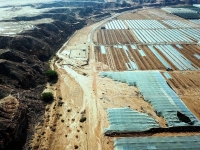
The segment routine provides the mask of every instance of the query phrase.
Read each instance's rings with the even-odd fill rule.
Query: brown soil
[[[131,32],[128,30],[97,30],[96,35],[98,37],[94,37],[97,38],[97,41],[93,41],[96,43],[96,42],[100,45],[102,44],[107,45],[116,44],[114,45],[122,44],[126,44],[137,43],[137,38],[134,37],[132,32]]]
[[[130,45],[127,45],[128,51],[128,56],[127,58],[127,56],[123,49],[119,48],[114,48],[116,47],[110,46],[106,47],[107,52],[105,56],[105,54],[101,54],[100,48],[99,46],[95,46],[94,50],[97,58],[96,57],[96,61],[101,62],[109,66],[113,69],[111,70],[117,70],[121,71],[123,70],[127,70],[125,63],[129,63],[129,60],[130,59],[131,61],[135,62],[140,70],[166,70],[165,66],[160,62],[156,56],[152,53],[148,47],[144,45],[138,46],[138,49],[134,50],[132,49]],[[167,57],[160,52],[161,56],[172,66],[175,67],[167,58]],[[139,53],[139,49],[142,49],[146,55],[147,56],[143,56]]]
[[[154,47],[156,51],[157,49],[157,51],[161,56],[164,60],[166,60],[167,63],[171,66],[172,70],[178,70],[178,68],[165,56],[160,50],[155,47]]]
[[[199,108],[200,104],[200,100],[199,96],[200,90],[200,80],[199,82],[200,76],[200,72],[198,71],[193,71],[181,72],[175,71],[177,72],[170,72],[170,74],[172,77],[172,79],[167,79],[167,81],[170,85],[180,97],[186,105],[192,112],[194,114],[200,119],[200,112],[198,108]]]
[[[199,59],[196,59],[198,58],[193,55],[195,54],[199,54],[200,56],[200,50],[199,46],[195,45],[180,45],[184,48],[180,49],[175,46],[173,47],[175,48],[181,53],[188,59],[193,63],[196,68],[200,68],[200,64]]]
[[[161,70],[165,70],[166,68],[165,67],[158,59],[150,50],[147,46],[140,46],[143,51],[145,52],[146,56],[151,63],[152,61],[152,64],[156,65],[154,66],[155,68],[153,69]]]
[[[100,31],[100,29],[97,33],[97,40],[98,44],[103,44],[102,35]]]

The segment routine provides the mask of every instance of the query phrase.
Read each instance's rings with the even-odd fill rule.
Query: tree
[[[42,93],[41,97],[43,101],[48,102],[52,101],[54,98],[52,93],[50,92],[45,92],[43,93]]]
[[[46,76],[47,76],[49,80],[57,80],[58,79],[58,75],[56,71],[52,70],[47,70],[46,72]]]

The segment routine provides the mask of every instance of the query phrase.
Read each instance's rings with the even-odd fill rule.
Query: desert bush
[[[54,98],[52,93],[50,92],[44,92],[46,93],[42,93],[41,97],[43,101],[48,102],[52,101]]]
[[[57,80],[58,79],[58,75],[56,71],[52,70],[47,70],[46,73],[45,73],[49,80]]]
[[[84,116],[82,116],[79,121],[81,122],[85,122],[86,121],[86,117]]]

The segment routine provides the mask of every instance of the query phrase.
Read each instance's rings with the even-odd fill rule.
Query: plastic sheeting
[[[138,68],[135,62],[134,62],[129,58],[128,51],[127,47],[124,45],[122,47],[126,55],[129,60],[130,63],[126,63],[126,65],[128,69],[128,70],[132,70],[135,69],[133,70],[138,70]],[[132,66],[131,68],[128,66]],[[133,69],[132,68],[133,66]]]
[[[163,10],[173,14],[197,14],[198,12],[199,11],[195,11],[187,8],[177,8],[165,7],[161,9]]]
[[[194,56],[198,59],[200,59],[200,55],[198,54],[194,54]]]
[[[164,72],[164,74],[167,79],[171,79],[172,78],[168,72]]]
[[[131,109],[127,107],[128,108],[116,108],[108,109],[107,111],[110,124],[109,128],[106,128],[104,131],[105,134],[118,133],[139,132],[146,131],[152,128],[159,128],[159,126],[152,117],[148,116],[147,114],[141,113],[137,111]]]
[[[131,45],[132,50],[133,49],[137,49],[137,46],[133,45]]]
[[[130,29],[165,29],[166,27],[158,21],[156,20],[125,20],[126,24],[128,25]]]
[[[164,44],[164,43],[168,44],[180,42],[181,43],[194,43],[194,41],[189,38],[188,35],[193,37],[196,40],[198,40],[197,36],[199,36],[199,34],[193,36],[191,33],[185,33],[190,31],[187,30],[193,30],[193,29],[159,29],[155,30],[147,29],[134,29],[132,30],[135,35],[141,43],[152,44],[156,44],[160,43]],[[196,29],[194,30],[199,30],[200,29]]]
[[[149,45],[148,47],[154,54],[161,62],[166,68],[167,70],[168,68],[171,69],[171,67],[163,58],[154,48],[154,47]]]
[[[165,55],[179,70],[196,70],[196,69],[189,60],[173,47],[170,45],[155,45],[155,47]]]
[[[195,25],[186,23],[182,21],[178,20],[163,20],[164,23],[174,28],[187,28],[198,27]]]
[[[188,28],[186,29],[179,29],[180,31],[188,35],[192,38],[197,41],[200,41],[200,29],[198,28]]]
[[[200,146],[200,136],[185,136],[179,137],[181,136],[177,136],[175,137],[149,137],[131,138],[118,138],[114,140],[114,149],[117,150],[199,150]]]
[[[127,28],[123,21],[121,20],[113,20],[109,22],[106,24],[106,29],[127,29]]]
[[[100,47],[101,51],[102,54],[106,54],[106,50],[104,46],[102,46]]]
[[[145,51],[140,50],[138,50],[142,57],[146,56],[147,55],[143,52]]]
[[[180,49],[182,49],[182,46],[178,44],[176,44],[176,48],[177,47]]]
[[[105,77],[106,76],[116,81],[125,82],[129,85],[131,86],[133,85],[138,87],[144,98],[147,101],[152,105],[155,111],[158,115],[163,117],[166,120],[168,127],[189,126],[200,126],[199,120],[195,117],[192,113],[182,101],[176,93],[169,87],[164,78],[160,73],[159,71],[132,71],[130,72],[126,71],[124,72],[103,72],[99,74],[103,77]],[[180,114],[182,115],[177,115]],[[183,119],[186,118],[185,120]]]
[[[193,22],[197,24],[200,24],[200,19],[194,19],[189,21]]]

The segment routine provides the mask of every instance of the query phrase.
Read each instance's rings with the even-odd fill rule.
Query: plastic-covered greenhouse
[[[159,126],[155,121],[155,120],[146,114],[133,110],[127,107],[128,108],[116,108],[108,109],[107,111],[108,113],[108,117],[110,124],[109,128],[105,129],[104,132],[104,133],[108,135],[114,133],[120,133],[139,132],[146,131],[152,128],[159,128]]]
[[[116,81],[125,82],[130,86],[134,85],[138,87],[145,100],[149,102],[153,106],[154,110],[158,115],[163,117],[166,120],[168,127],[192,126],[200,126],[200,122],[187,107],[182,101],[179,97],[168,85],[166,81],[159,71],[126,71],[124,72],[102,72],[100,75],[103,77],[107,76],[107,77],[111,78]]]
[[[200,146],[200,136],[181,136],[183,137],[177,136],[179,137],[150,137],[132,138],[118,138],[114,140],[114,149],[117,150],[199,150]]]

